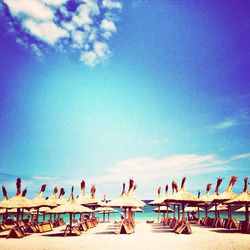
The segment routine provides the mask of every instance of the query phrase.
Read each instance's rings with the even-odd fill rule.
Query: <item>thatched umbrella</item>
[[[202,200],[206,201],[202,204],[199,205],[201,206],[205,206],[205,216],[207,219],[208,215],[208,200],[209,194],[212,184],[213,183],[208,183],[206,187],[206,191],[205,196],[201,197],[201,201]]]
[[[60,193],[57,199],[56,200],[56,204],[58,205],[62,205],[66,203],[68,201],[63,197],[65,193],[64,188],[61,188],[60,191]]]
[[[241,205],[245,206],[245,221],[247,222],[249,221],[249,217],[248,210],[250,202],[250,194],[248,190],[248,177],[245,177],[244,182],[244,188],[242,192],[234,198],[228,201],[223,202],[228,205],[228,204]]]
[[[81,185],[81,192],[76,199],[77,202],[82,205],[87,206],[92,206],[97,204],[99,202],[95,199],[94,194],[95,196],[95,188],[93,185],[91,188],[90,197],[87,196],[85,192],[85,182],[86,181],[82,180]]]
[[[108,222],[109,220],[109,214],[111,213],[118,212],[118,211],[112,208],[107,206],[102,206],[104,207],[99,207],[95,209],[95,212],[102,213],[103,215],[103,222],[105,222],[105,215],[108,214]]]
[[[55,214],[64,213],[69,213],[70,215],[70,223],[69,227],[70,235],[72,232],[72,214],[79,213],[89,213],[93,212],[93,210],[89,208],[83,206],[78,203],[74,198],[73,193],[74,187],[72,187],[71,192],[71,194],[68,201],[64,204],[54,208],[47,212],[48,213],[57,213]]]
[[[137,184],[136,186],[133,179],[130,179],[129,182],[130,184],[128,194],[129,197],[139,202],[140,203],[140,207],[142,207],[146,206],[146,203],[139,199],[134,195],[134,191],[136,190],[137,186]]]
[[[41,187],[40,192],[32,199],[33,205],[34,203],[37,210],[37,221],[38,223],[39,213],[39,209],[42,207],[54,207],[58,206],[56,204],[56,199],[52,200],[53,199],[49,200],[46,200],[43,195],[46,189],[46,184],[43,184]]]
[[[205,203],[210,204],[216,199],[219,197],[219,187],[223,179],[223,178],[218,177],[217,180],[216,186],[215,190],[213,194],[208,196],[203,199]],[[218,203],[215,202],[215,217],[218,218],[217,207]]]
[[[180,203],[182,206],[182,220],[185,220],[184,216],[185,208],[185,204],[197,204],[201,202],[201,200],[194,195],[186,191],[184,186],[186,179],[186,177],[183,177],[181,185],[181,189],[179,191],[168,198],[168,201],[176,203]]]
[[[0,208],[1,206],[2,202],[4,204],[8,199],[7,191],[5,187],[3,186],[2,185],[3,199],[0,203]],[[7,208],[5,209],[1,209],[1,214],[3,214],[2,219],[4,222],[4,213],[7,217],[7,213],[8,209]]]
[[[220,195],[213,200],[213,203],[221,203],[227,200],[229,200],[234,198],[238,195],[232,191],[232,189],[234,185],[237,180],[237,176],[231,176],[227,189]],[[228,215],[228,219],[231,219],[230,204],[228,204],[228,209],[227,207]]]
[[[114,199],[107,203],[109,207],[119,207],[127,209],[127,208],[131,210],[133,208],[140,207],[141,205],[142,204],[138,201],[130,197],[125,191],[125,183],[123,183],[123,189],[121,195],[117,198]],[[129,212],[129,219],[131,215]]]
[[[9,199],[2,202],[1,201],[0,207],[9,209],[10,208],[17,208],[17,220],[19,220],[19,216],[20,210],[21,208],[25,208],[29,209],[33,207],[34,207],[34,205],[32,201],[22,196],[21,189],[21,180],[19,177],[16,182],[16,185],[17,191],[15,196]]]
[[[160,210],[160,206],[164,205],[165,203],[164,204],[164,199],[162,198],[160,192],[161,194],[161,187],[158,187],[157,191],[157,195],[156,199],[148,203],[148,205],[152,206],[156,206],[158,207],[154,210],[158,211],[158,217],[157,221],[159,222]]]

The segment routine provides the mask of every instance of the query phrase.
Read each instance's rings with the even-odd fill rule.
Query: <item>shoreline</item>
[[[80,236],[69,236],[65,237],[61,236],[66,226],[62,226],[55,228],[52,232],[32,234],[20,239],[5,239],[7,232],[0,232],[0,238],[1,250],[19,250],[26,249],[45,250],[60,249],[64,250],[73,249],[95,250],[104,248],[107,249],[125,250],[130,249],[153,249],[162,250],[167,248],[170,249],[225,249],[249,249],[250,243],[250,239],[249,235],[230,230],[219,228],[202,227],[198,225],[192,225],[192,234],[188,235],[174,233],[172,228],[157,223],[149,224],[142,222],[137,222],[136,225],[135,233],[128,235],[118,235],[114,234],[115,228],[115,224],[112,222],[108,223],[99,223],[96,227],[85,232]]]

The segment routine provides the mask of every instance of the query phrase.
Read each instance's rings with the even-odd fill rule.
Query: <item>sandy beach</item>
[[[210,228],[192,225],[192,229],[193,233],[190,235],[179,235],[173,232],[173,230],[166,226],[159,224],[147,224],[144,222],[138,222],[136,225],[136,229],[135,233],[128,235],[116,235],[114,232],[116,225],[112,223],[99,223],[97,227],[85,232],[80,236],[73,236],[65,237],[61,236],[64,226],[55,229],[51,232],[40,234],[32,234],[20,239],[5,239],[6,232],[2,232],[0,235],[0,245],[1,250],[14,249],[16,250],[21,249],[47,249],[64,249],[62,250],[77,249],[93,250],[102,249],[114,249],[118,250],[129,249],[133,250],[142,249],[193,249],[249,249],[250,243],[250,235],[240,233],[233,230],[230,231],[225,229],[217,228]]]

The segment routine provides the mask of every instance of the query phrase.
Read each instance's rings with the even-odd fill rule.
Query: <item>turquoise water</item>
[[[158,215],[157,213],[153,212],[153,209],[157,207],[155,206],[150,206],[148,205],[142,208],[141,209],[145,212],[136,213],[135,216],[135,220],[137,221],[141,221],[152,220],[157,221]],[[110,221],[120,220],[120,215],[121,209],[115,209],[119,211],[116,213],[111,213],[110,216]],[[232,213],[232,217],[237,219],[243,221],[245,220],[245,216],[243,211],[239,213]],[[69,221],[69,215],[67,214],[61,214],[60,217],[64,219],[65,223]],[[220,217],[223,218],[227,218],[227,212],[220,212]],[[103,215],[101,214],[95,213],[95,216],[99,218],[100,221],[104,220],[103,219]],[[208,212],[208,216],[210,217],[214,217],[214,212]],[[200,213],[200,218],[205,217],[205,214],[202,210]],[[50,215],[46,215],[44,220],[48,220],[50,219]],[[39,221],[43,221],[43,217],[41,214],[39,217]],[[75,219],[79,219],[79,214],[75,215]],[[107,221],[108,215],[106,213],[105,217]],[[163,213],[160,213],[160,219],[163,215]],[[24,215],[24,219],[27,218],[27,215]],[[168,214],[172,217],[173,213]],[[186,218],[187,218],[187,214],[185,213]],[[176,211],[176,215],[177,217],[177,213]],[[196,216],[198,217],[197,213]],[[13,216],[12,214],[11,217]],[[1,218],[2,220],[2,215]]]

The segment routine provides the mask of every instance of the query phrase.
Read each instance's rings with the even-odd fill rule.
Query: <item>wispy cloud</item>
[[[92,182],[99,183],[114,183],[121,182],[127,179],[132,176],[137,179],[141,182],[145,183],[160,180],[164,177],[169,177],[173,178],[184,175],[198,175],[211,172],[224,171],[231,167],[227,166],[225,161],[219,159],[214,155],[181,154],[178,155],[175,155],[166,157],[161,159],[155,159],[150,157],[130,159],[118,162],[117,164],[109,168],[106,175],[102,176],[92,179]]]
[[[239,110],[238,112],[230,117],[228,117],[219,122],[211,127],[212,130],[222,130],[229,129],[236,126],[240,125],[249,124],[250,122],[250,115],[248,110]]]
[[[108,41],[117,28],[115,22],[118,20],[114,14],[122,8],[120,1],[102,0],[103,1],[90,0],[79,1],[67,0],[3,0],[2,8],[5,15],[9,17],[9,28],[12,32],[15,31],[18,37],[16,42],[24,46],[30,48],[36,55],[41,56],[44,51],[45,45],[51,48],[60,48],[64,50],[70,49],[79,51],[79,57],[86,65],[93,66],[102,62],[109,57],[110,53],[108,45]]]
[[[250,153],[244,153],[246,154],[242,154],[236,155],[232,157],[231,156],[231,160],[238,161],[236,160],[250,159]]]

